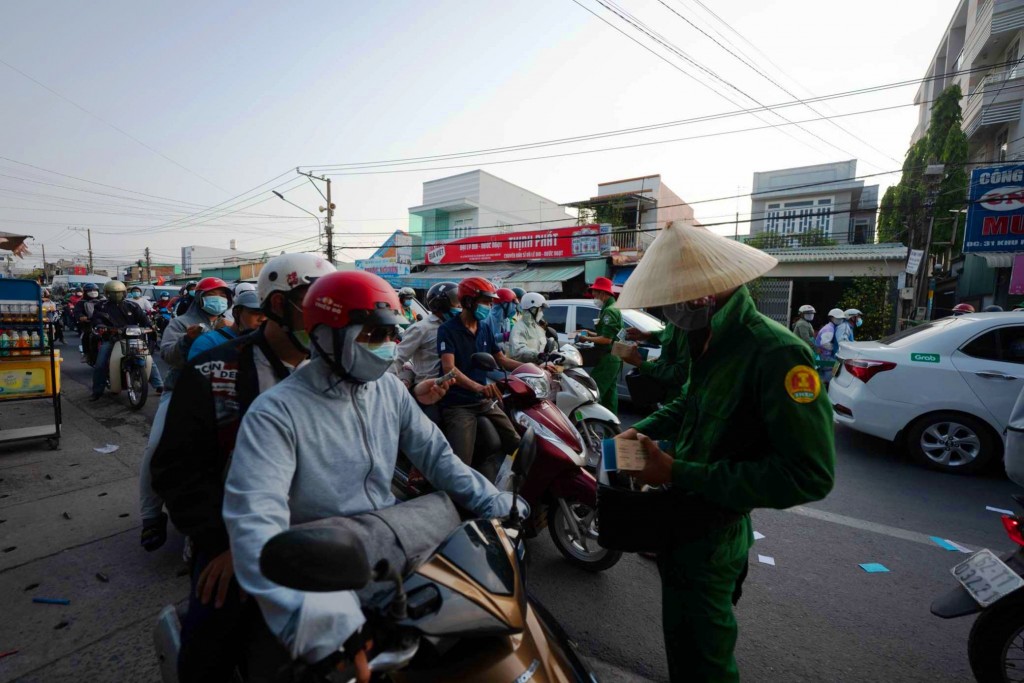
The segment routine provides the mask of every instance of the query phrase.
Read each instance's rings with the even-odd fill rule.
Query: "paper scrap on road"
[[[886,573],[890,571],[887,567],[879,563],[862,563],[859,565],[866,573]]]
[[[764,535],[757,531],[753,531],[753,537],[755,541],[760,540],[765,538],[765,535]]]
[[[959,551],[959,552],[969,554],[975,552],[964,546],[953,541],[947,539],[947,541]]]
[[[70,599],[54,598],[49,598],[37,597],[32,599],[33,603],[41,604],[60,605],[70,605]]]
[[[768,565],[773,566],[776,564],[774,558],[769,556],[758,554],[758,562]]]
[[[1011,510],[990,506],[986,506],[986,510],[992,512],[1008,515],[1015,515]]]
[[[106,444],[105,446],[101,447],[94,448],[94,451],[100,453],[105,454],[109,454],[114,452],[118,450],[120,446],[113,444]]]
[[[930,536],[930,538],[935,544],[944,549],[948,551],[959,551],[959,548],[949,541],[936,536]]]

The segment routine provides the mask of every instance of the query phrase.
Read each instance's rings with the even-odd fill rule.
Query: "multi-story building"
[[[767,232],[779,236],[776,246],[814,246],[806,241],[811,237],[820,237],[842,244],[873,244],[878,203],[878,185],[866,186],[863,180],[857,180],[857,160],[839,162],[754,173],[751,200],[751,217],[750,232],[752,236]]]
[[[1022,62],[1021,39],[1024,26],[1024,0],[960,0],[948,26],[940,38],[938,46],[926,69],[925,76],[914,100],[919,107],[918,125],[912,136],[911,143],[921,139],[927,131],[931,114],[931,104],[944,89],[958,83],[963,94],[961,105],[963,117],[962,128],[968,137],[971,161],[994,161],[1024,159],[1024,128],[1022,124],[1022,108],[1024,104],[1024,66]]]

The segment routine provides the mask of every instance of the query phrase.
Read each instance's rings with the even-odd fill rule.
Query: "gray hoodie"
[[[174,318],[169,322],[162,335],[160,345],[160,356],[170,365],[170,370],[164,379],[164,386],[167,391],[172,390],[181,371],[188,359],[189,350],[194,340],[189,338],[185,333],[188,327],[197,324],[203,327],[204,332],[212,330],[213,326],[210,322],[210,316],[199,308],[199,298],[196,298],[185,314]],[[230,316],[225,316],[230,323]]]
[[[396,505],[390,486],[400,448],[436,488],[446,491],[453,500],[481,517],[492,518],[506,515],[511,506],[511,494],[501,493],[479,473],[466,466],[455,456],[440,430],[424,415],[400,380],[389,372],[374,382],[358,385],[333,378],[324,360],[316,358],[255,400],[242,421],[225,486],[223,514],[231,542],[236,577],[243,589],[257,600],[267,624],[295,658],[317,661],[337,650],[365,621],[357,596],[351,591],[311,593],[285,588],[266,579],[259,571],[259,556],[268,539],[293,525],[339,516],[349,516]]]

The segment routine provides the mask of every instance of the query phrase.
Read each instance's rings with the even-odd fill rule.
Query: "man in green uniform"
[[[670,323],[660,331],[644,332],[636,328],[628,328],[627,339],[660,346],[661,354],[655,361],[644,360],[637,347],[630,355],[623,358],[625,363],[635,366],[641,378],[645,378],[657,386],[651,386],[641,381],[636,383],[638,389],[651,389],[644,398],[651,399],[646,404],[671,400],[677,396],[688,379],[690,361],[685,332]],[[632,373],[627,379],[631,386],[631,395],[635,403],[642,398],[633,389]]]
[[[746,573],[748,551],[753,542],[749,513],[753,508],[786,508],[822,498],[832,489],[834,473],[832,406],[822,388],[809,348],[792,333],[759,313],[745,284],[774,267],[774,257],[690,225],[674,225],[662,231],[627,284],[620,299],[625,307],[663,306],[668,320],[686,332],[691,363],[688,382],[680,397],[620,436],[640,440],[647,452],[647,463],[639,478],[647,485],[671,484],[676,490],[693,495],[710,510],[726,513],[721,524],[707,524],[697,540],[671,540],[657,559],[662,580],[663,624],[671,680],[731,682],[740,680],[733,653],[737,637],[737,625],[732,610]],[[665,521],[666,533],[698,522],[684,517]],[[674,439],[673,454],[662,452],[652,439]]]
[[[623,326],[621,312],[617,309],[611,279],[599,276],[589,290],[595,302],[601,309],[596,329],[596,334],[584,329],[579,331],[578,340],[594,343],[601,355],[591,374],[599,389],[599,402],[613,413],[618,414],[618,399],[617,384],[623,360],[611,354],[611,348]]]

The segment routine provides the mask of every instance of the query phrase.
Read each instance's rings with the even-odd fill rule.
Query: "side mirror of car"
[[[371,579],[371,570],[363,543],[351,530],[338,527],[319,526],[308,528],[296,528],[285,531],[271,538],[264,547],[260,556],[260,572],[273,582],[293,589],[316,592],[329,592],[345,590],[357,590],[365,586]]]

